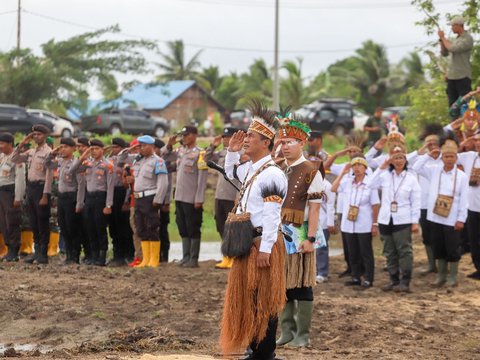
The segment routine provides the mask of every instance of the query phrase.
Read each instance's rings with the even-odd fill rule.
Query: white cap
[[[464,25],[464,18],[461,16],[455,16],[451,19],[450,24],[451,25]]]

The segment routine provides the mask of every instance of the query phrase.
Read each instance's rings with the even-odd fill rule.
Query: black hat
[[[48,134],[50,133],[50,129],[46,126],[41,124],[37,124],[37,125],[32,126],[32,131],[36,132],[40,132],[44,134]]]
[[[155,138],[154,146],[161,149],[162,148],[166,145],[165,144],[161,139]]]
[[[14,142],[14,136],[10,133],[6,132],[2,132],[4,133],[0,133],[0,142],[10,143],[13,144]]]
[[[223,132],[222,137],[230,137],[234,135],[234,134],[237,130],[236,128],[230,127],[226,127],[228,128],[224,128]]]
[[[90,147],[89,139],[86,137],[79,137],[77,140],[77,145],[83,145],[88,147],[89,145]]]
[[[179,134],[183,135],[192,134],[198,134],[198,130],[197,127],[189,125],[183,127]]]
[[[89,145],[92,146],[104,147],[104,143],[101,140],[97,139],[92,139],[89,141]]]
[[[323,137],[322,138],[322,133],[318,131],[311,131],[309,135],[309,139],[318,139],[316,138],[322,139]]]
[[[113,145],[117,145],[123,148],[129,147],[128,146],[127,142],[123,139],[118,137],[114,137],[116,138],[112,138],[111,143]]]
[[[75,141],[71,138],[61,138],[60,143],[60,144],[69,146],[73,147],[77,146],[76,145]]]

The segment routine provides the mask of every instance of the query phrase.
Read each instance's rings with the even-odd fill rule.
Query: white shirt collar
[[[289,167],[293,167],[302,163],[305,161],[306,161],[306,159],[302,153],[301,157],[294,162],[290,165],[287,164],[286,159],[285,162],[288,168]]]
[[[266,163],[271,160],[273,159],[269,153],[268,155],[263,158],[262,158],[256,162],[251,164],[251,169],[255,171],[257,170]]]

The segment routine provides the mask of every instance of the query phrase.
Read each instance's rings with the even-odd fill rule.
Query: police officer
[[[158,267],[160,258],[159,219],[158,210],[164,200],[168,186],[168,180],[165,162],[154,153],[154,147],[155,141],[153,137],[145,135],[138,138],[141,158],[135,160],[132,165],[134,173],[134,179],[130,176],[127,177],[127,183],[134,183],[135,213],[135,224],[138,235],[141,240],[143,258],[142,262],[134,267]]]
[[[204,198],[208,171],[208,169],[204,160],[204,152],[197,146],[196,141],[198,133],[198,129],[194,126],[185,126],[179,134],[182,136],[181,147],[173,151],[173,147],[177,142],[177,136],[172,136],[169,140],[167,145],[161,155],[167,155],[176,154],[177,160],[177,169],[176,186],[174,198],[176,202],[176,221],[182,241],[183,257],[179,264],[180,266],[193,267],[198,267],[198,260],[200,248],[201,230]]]
[[[86,230],[87,225],[84,222],[83,216],[80,216],[82,225],[79,229],[79,234],[81,246],[83,250],[84,255],[83,262],[88,265],[92,265],[92,258],[88,238],[88,234]],[[84,170],[77,173],[78,186],[79,191],[77,197],[76,212],[81,213],[83,209],[84,205],[85,197],[85,174]],[[77,140],[77,150],[80,156],[89,149],[89,139],[86,137],[79,137]]]
[[[224,225],[227,219],[228,213],[231,212],[234,206],[234,201],[237,195],[237,189],[225,180],[223,176],[219,175],[217,181],[215,189],[215,216],[216,228],[221,237],[223,235],[224,229]],[[206,157],[221,166],[224,167],[227,150],[231,138],[237,129],[230,127],[224,128],[223,135],[215,137],[211,145],[207,148]],[[223,257],[222,261],[214,267],[221,269],[231,268],[233,262],[233,258]],[[223,144],[223,150],[215,152],[215,150],[221,143]],[[236,180],[233,180],[239,187],[240,183]]]
[[[82,164],[81,169],[85,168],[85,188],[79,190],[86,191],[85,202],[83,213],[84,220],[87,230],[91,253],[92,255],[93,265],[102,266],[106,266],[106,253],[108,248],[107,227],[107,216],[111,214],[113,202],[114,182],[113,166],[109,161],[104,158],[104,143],[96,138],[89,141],[91,147],[78,159]],[[87,159],[91,152],[91,159]]]
[[[78,178],[82,176],[76,171],[80,164],[79,160],[74,158],[74,153],[76,146],[75,140],[69,138],[62,138],[60,141],[60,146],[54,149],[47,157],[45,164],[46,168],[54,170],[58,168],[58,194],[57,207],[58,221],[61,233],[65,243],[66,258],[64,264],[78,264],[80,252],[80,240],[81,216],[77,212]]]
[[[114,174],[114,192],[112,212],[109,223],[109,232],[112,239],[113,249],[113,259],[109,262],[109,266],[122,266],[127,265],[126,258],[133,258],[133,249],[132,230],[129,223],[129,212],[123,210],[129,210],[123,206],[126,200],[128,203],[127,190],[123,183],[123,166],[119,166],[118,161],[118,155],[120,151],[128,147],[127,141],[117,137],[112,139],[111,150],[109,161],[113,164]]]
[[[12,157],[13,163],[22,163],[27,162],[28,169],[27,176],[27,185],[26,189],[27,197],[27,208],[31,227],[34,235],[35,253],[25,259],[25,262],[31,263],[48,264],[48,258],[47,254],[50,232],[50,227],[49,223],[51,203],[50,200],[53,177],[53,171],[45,168],[44,164],[47,156],[52,150],[46,143],[46,139],[50,131],[45,125],[35,125],[32,129],[33,131],[22,140],[14,151]],[[21,149],[32,140],[37,144],[36,148],[30,149],[22,154]]]
[[[167,159],[163,159],[165,163],[168,173],[168,186],[166,194],[159,211],[160,217],[159,235],[160,239],[161,246],[160,255],[160,262],[167,263],[169,256],[170,242],[168,230],[168,225],[170,222],[170,201],[172,194],[172,173],[169,168],[174,161],[167,161]],[[157,156],[161,157],[161,149],[166,145],[163,141],[159,139],[155,139],[155,145],[154,149]]]
[[[25,192],[25,167],[23,163],[15,164],[11,160],[13,152],[14,136],[9,133],[0,133],[0,229],[4,239],[5,243],[8,247],[8,252],[3,260],[9,262],[18,261],[18,254],[21,242],[21,207]]]

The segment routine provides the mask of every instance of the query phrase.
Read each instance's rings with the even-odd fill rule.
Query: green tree
[[[215,94],[215,98],[229,111],[236,109],[236,105],[241,97],[240,88],[241,86],[239,77],[236,73],[232,73],[223,77],[218,89]]]
[[[191,59],[186,59],[185,48],[182,40],[176,40],[167,42],[167,47],[168,51],[163,53],[159,52],[163,62],[156,65],[161,69],[161,74],[157,76],[157,81],[162,82],[176,80],[194,80],[197,78],[201,65],[199,59],[202,49],[195,53]]]
[[[298,109],[304,103],[308,102],[308,100],[303,82],[302,73],[301,69],[303,60],[300,58],[296,58],[297,62],[288,60],[283,63],[282,68],[287,71],[287,77],[282,79],[280,83],[281,97],[282,103],[286,105],[291,105],[294,109]]]
[[[209,66],[209,67],[202,69],[202,71],[197,77],[198,82],[211,96],[215,96],[217,91],[222,83],[222,77],[220,74],[218,66]]]

